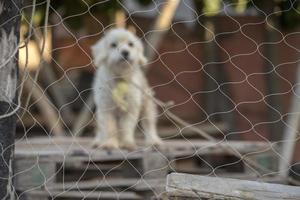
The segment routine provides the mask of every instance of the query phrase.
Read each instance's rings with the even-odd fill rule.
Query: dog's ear
[[[147,59],[143,53],[144,52],[140,52],[139,55],[139,65],[143,66],[146,65],[148,60]]]
[[[98,67],[98,66],[102,66],[101,65],[104,61],[107,55],[107,53],[105,47],[105,42],[103,38],[102,40],[98,41],[95,45],[91,46],[91,51],[93,58],[94,65]]]

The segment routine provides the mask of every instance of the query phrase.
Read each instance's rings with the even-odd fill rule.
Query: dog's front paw
[[[122,143],[121,141],[120,148],[125,149],[129,151],[132,151],[137,149],[137,146],[135,142],[123,141]]]
[[[146,146],[148,146],[159,147],[163,145],[163,143],[162,139],[158,137],[159,138],[151,139],[147,140],[146,142]]]
[[[111,139],[112,140],[101,141],[97,141],[93,142],[92,147],[95,148],[101,148],[110,150],[113,149],[117,149],[119,148],[119,144],[117,140]]]

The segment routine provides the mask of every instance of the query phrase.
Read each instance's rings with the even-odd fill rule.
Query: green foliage
[[[272,17],[276,17],[278,20],[280,27],[285,30],[290,30],[299,27],[300,23],[300,6],[299,1],[293,0],[274,0],[266,1],[256,0],[252,0],[252,1],[249,6],[255,6],[265,12],[266,15],[272,13]]]
[[[243,0],[194,0],[199,15],[204,12],[214,15],[217,14],[223,3],[231,4],[239,13],[243,12],[247,8],[251,7],[262,11],[267,14],[272,13],[275,11],[282,11],[279,15],[273,16],[278,17],[279,23],[283,29],[292,29],[298,27],[300,22],[300,3],[295,0],[253,0],[249,1]],[[114,17],[114,13],[119,9],[122,9],[120,2],[122,0],[51,0],[50,15],[56,15],[57,11],[65,24],[76,30],[83,26],[85,16],[91,15],[87,12],[91,12],[95,16],[100,15],[112,21]],[[46,6],[46,0],[37,0],[36,9],[33,21],[35,26],[41,26],[44,22]],[[31,14],[31,9],[25,9],[23,16],[23,22],[25,18],[29,21]],[[154,0],[137,0],[140,4],[147,5]],[[33,2],[30,0],[29,4]],[[51,18],[50,23],[51,25]]]
[[[50,16],[59,14],[65,24],[66,23],[69,27],[75,30],[79,29],[79,28],[84,26],[84,20],[85,16],[91,15],[87,12],[91,12],[95,16],[99,15],[103,16],[112,21],[114,17],[114,13],[118,10],[122,8],[121,4],[121,0],[51,0],[50,4],[51,6],[50,11]],[[36,0],[36,9],[35,13],[33,17],[33,24],[35,27],[42,26],[44,22],[45,17],[46,5],[46,0]],[[25,12],[23,12],[23,24],[25,20],[30,21],[31,9],[25,9]],[[138,2],[144,5],[148,5],[150,3],[154,0],[138,0]],[[28,0],[28,4],[31,5],[32,1]],[[51,25],[51,18],[49,22]]]
[[[154,1],[152,0],[140,0],[139,2],[143,5],[148,5]]]
[[[119,1],[115,0],[83,0],[63,0],[65,1],[57,0],[52,0],[50,4],[51,6],[50,11],[50,15],[57,15],[62,18],[64,23],[65,23],[75,30],[83,26],[84,18],[84,14],[89,15],[88,11],[89,12],[96,16],[100,14],[107,17],[112,20],[114,12],[121,8]],[[44,22],[46,7],[46,0],[37,0],[36,9],[33,20],[34,22],[34,26],[41,26]],[[31,10],[27,9],[23,14],[23,20],[26,18],[29,22],[31,14]],[[49,20],[50,24],[51,24],[51,19]]]
[[[280,24],[283,28],[288,30],[293,29],[297,27],[299,27],[300,21],[300,5],[299,1],[292,1],[294,2],[288,1],[281,1],[279,5],[281,9],[281,10],[285,11],[280,15]]]
[[[300,23],[300,2],[296,0],[194,0],[199,13],[197,14],[205,13],[209,13],[211,14],[206,16],[211,16],[217,14],[220,6],[225,3],[233,7],[237,12],[237,13],[241,13],[247,9],[245,8],[253,8],[257,10],[259,14],[264,14],[264,16],[271,14],[271,16],[277,18],[280,26],[283,30],[290,30],[299,27]]]

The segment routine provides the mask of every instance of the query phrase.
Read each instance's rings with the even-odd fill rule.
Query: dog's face
[[[132,69],[134,67],[138,67],[142,65],[146,64],[146,59],[143,53],[143,47],[141,41],[131,32],[121,28],[116,28],[118,29],[113,29],[107,32],[104,37],[97,42],[92,48],[92,54],[94,58],[94,64],[99,67],[106,66],[110,68],[116,72],[128,71],[128,69]]]

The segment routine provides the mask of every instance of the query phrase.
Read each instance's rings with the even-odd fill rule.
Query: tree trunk
[[[0,155],[0,199],[14,199],[12,195],[13,193],[11,178],[12,172],[12,161],[14,146],[13,147],[14,141],[16,122],[16,114],[12,111],[16,108],[17,102],[17,94],[18,64],[17,60],[18,56],[18,48],[19,36],[21,0],[8,1],[6,0],[0,0],[0,49]]]

